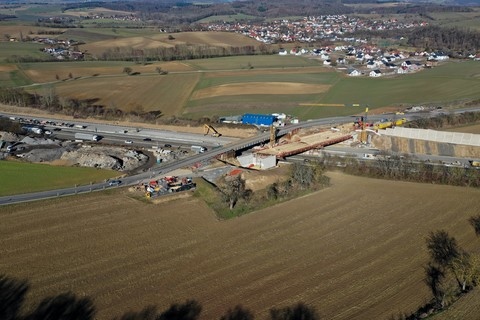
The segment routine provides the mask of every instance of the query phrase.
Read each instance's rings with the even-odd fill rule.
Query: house
[[[287,50],[283,48],[280,49],[278,54],[284,56],[288,54]]]
[[[404,60],[401,64],[402,67],[405,67],[409,69],[413,66],[412,65],[411,61],[407,60],[405,62]]]
[[[433,54],[436,56],[436,60],[440,60],[441,61],[450,59],[448,58],[450,57],[446,54],[440,51],[436,52]]]
[[[367,68],[372,69],[377,68],[377,64],[372,60],[371,60],[367,62]]]
[[[370,77],[380,77],[382,75],[380,70],[376,69],[374,70],[372,70],[369,74]]]
[[[320,56],[321,61],[322,60],[326,60],[330,59],[330,56],[328,54],[324,53],[323,52]]]
[[[355,69],[352,69],[347,72],[348,76],[360,76],[361,74],[361,72]]]
[[[408,67],[405,66],[401,66],[397,69],[397,73],[400,74],[405,74],[409,72],[409,71]]]
[[[326,65],[331,65],[331,61],[332,60],[328,59],[324,61],[323,64]]]

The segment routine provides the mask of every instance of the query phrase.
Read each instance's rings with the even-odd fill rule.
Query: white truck
[[[191,151],[195,152],[196,153],[204,153],[206,150],[206,148],[201,146],[192,145],[191,147]]]
[[[98,135],[87,133],[75,133],[75,140],[82,140],[95,141],[95,142],[100,140],[100,138]]]

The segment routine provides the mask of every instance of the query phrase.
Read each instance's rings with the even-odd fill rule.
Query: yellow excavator
[[[210,134],[214,137],[220,137],[221,135],[214,127],[208,124],[204,124],[204,135],[205,135],[209,134],[210,130],[212,133]]]

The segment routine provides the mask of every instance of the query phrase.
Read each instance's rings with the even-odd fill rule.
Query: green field
[[[302,103],[343,104],[347,105],[356,104],[367,105],[372,109],[396,105],[402,105],[436,103],[442,104],[450,102],[480,98],[480,63],[473,61],[464,62],[450,62],[435,68],[404,76],[398,76],[390,78],[371,78],[367,77],[357,78],[347,77],[335,71],[318,73],[294,74],[270,73],[266,71],[264,75],[247,76],[243,72],[241,76],[203,77],[195,89],[199,90],[211,86],[218,86],[229,83],[268,82],[273,81],[317,84],[322,83],[333,85],[328,91],[320,94],[280,95],[267,92],[261,95],[246,95],[240,93],[236,96],[218,96],[189,102],[186,114],[194,118],[201,116],[202,111],[206,115],[216,114],[227,115],[254,110],[258,112],[288,112],[303,119],[353,114],[352,108],[298,106]]]
[[[332,88],[321,102],[324,103],[361,103],[370,105],[373,108],[382,107],[394,104],[406,104],[439,103],[464,99],[472,99],[480,97],[480,79],[476,75],[480,74],[480,64],[473,61],[458,63],[448,63],[442,66],[432,69],[423,71],[403,77],[387,78],[382,79],[376,78],[343,78]]]
[[[72,187],[76,185],[85,185],[91,182],[100,182],[106,179],[120,175],[115,171],[81,167],[73,167],[53,166],[45,164],[36,164],[8,161],[0,161],[1,182],[0,185],[0,196],[41,191],[62,188]]]
[[[44,46],[44,45],[36,43],[22,42],[8,42],[0,42],[0,62],[5,61],[7,58],[11,58],[13,56],[25,57],[27,56],[31,57],[45,59],[49,57],[46,54],[41,52]]]

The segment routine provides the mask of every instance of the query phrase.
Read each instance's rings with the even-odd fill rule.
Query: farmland
[[[164,115],[177,115],[181,113],[182,107],[186,102],[188,97],[188,93],[191,92],[196,83],[198,75],[180,74],[175,74],[167,78],[159,75],[137,77],[121,76],[116,78],[106,77],[101,77],[92,79],[78,80],[73,83],[67,83],[56,86],[56,92],[61,95],[82,100],[85,99],[98,99],[98,103],[106,106],[119,108],[125,111],[146,111],[161,110]],[[92,91],[92,84],[96,89]]]
[[[94,100],[108,108],[115,107],[128,112],[134,106],[141,106],[146,111],[161,110],[163,114],[195,118],[206,116],[241,114],[247,112],[285,112],[303,119],[352,114],[358,112],[349,108],[298,106],[302,103],[353,104],[369,105],[371,109],[395,105],[434,103],[442,104],[479,98],[478,84],[480,71],[480,64],[474,61],[452,62],[413,74],[379,79],[348,77],[332,68],[323,67],[319,61],[302,57],[286,56],[244,56],[169,62],[160,62],[144,64],[136,64],[129,62],[107,62],[95,61],[55,63],[26,63],[17,66],[5,65],[0,73],[0,80],[5,83],[17,82],[21,84],[38,83],[28,91],[42,94],[43,90],[39,85],[46,83],[54,88],[57,95],[73,98]],[[123,72],[125,67],[130,67],[137,76],[128,76]],[[157,68],[168,71],[167,75],[158,75]]]
[[[229,308],[239,303],[252,310],[259,319],[264,318],[269,308],[285,306],[301,301],[316,307],[324,319],[384,319],[402,312],[412,311],[430,297],[423,280],[423,267],[427,261],[424,239],[431,230],[446,229],[468,251],[479,247],[467,219],[479,211],[479,190],[443,186],[387,181],[354,177],[331,172],[332,186],[322,191],[232,220],[218,221],[202,201],[194,198],[162,203],[158,206],[133,200],[126,191],[115,194],[116,200],[112,203],[112,194],[81,195],[67,200],[55,199],[32,205],[18,205],[0,208],[1,271],[11,276],[30,279],[31,285],[30,305],[42,297],[70,290],[93,298],[99,310],[98,319],[110,319],[129,310],[139,310],[150,303],[164,309],[171,303],[196,298],[203,306],[201,319],[215,319]]]
[[[84,185],[93,182],[98,182],[118,175],[119,172],[80,167],[53,166],[45,164],[36,164],[7,161],[0,161],[0,170],[2,173],[2,182],[0,185],[0,196],[41,191],[52,189],[72,187],[76,185]]]

